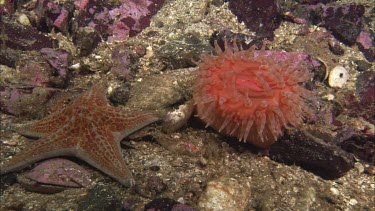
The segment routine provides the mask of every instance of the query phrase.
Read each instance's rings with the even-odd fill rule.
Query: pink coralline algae
[[[373,45],[372,40],[369,33],[362,31],[359,35],[356,40],[357,42],[357,43],[361,44],[364,49],[368,49],[372,47]]]
[[[51,68],[47,68],[47,72],[44,67],[46,66],[35,61],[32,61],[20,68],[20,77],[23,81],[27,81],[28,84],[34,86],[45,86],[49,83],[50,79],[49,75],[50,69]]]
[[[140,21],[143,16],[147,16],[150,12],[147,7],[151,5],[152,2],[147,0],[142,0],[137,2],[128,1],[128,3],[124,3],[119,7],[112,10],[108,12],[110,19],[116,20],[111,26],[113,35],[107,39],[110,41],[121,40],[125,39],[129,35],[131,31],[140,32],[142,28]]]
[[[89,26],[101,32],[102,36],[109,35],[107,40],[111,42],[123,40],[129,36],[134,36],[140,32],[150,24],[150,19],[161,7],[164,1],[165,0],[121,0],[118,7],[104,1],[93,2],[84,0],[75,1],[75,5],[81,12],[77,17],[77,21],[80,26]]]
[[[26,174],[26,177],[35,181],[45,184],[57,185],[69,187],[86,187],[91,184],[90,175],[88,171],[84,168],[73,162],[66,159],[58,158],[54,158],[56,159],[51,159],[43,162],[38,165],[32,170]]]
[[[82,11],[83,10],[86,8],[89,2],[89,0],[76,0],[74,3],[74,4],[78,9]]]
[[[66,76],[67,72],[67,69],[70,64],[71,57],[70,53],[64,50],[60,49],[59,49],[44,48],[39,51],[42,53],[43,57],[50,65],[52,67],[58,72],[58,75],[62,76]]]
[[[22,116],[33,117],[37,116],[42,115],[43,112],[41,108],[47,103],[56,92],[56,90],[51,88],[35,87],[27,86],[23,87],[19,86],[20,87],[12,86],[0,86],[0,109],[2,112],[17,116]]]

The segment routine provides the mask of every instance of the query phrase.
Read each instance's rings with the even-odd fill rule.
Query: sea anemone
[[[215,42],[214,46],[217,54],[216,56],[204,54],[200,62],[196,62],[198,67],[196,83],[193,88],[193,99],[196,105],[198,117],[203,120],[206,124],[224,135],[236,137],[241,141],[250,143],[260,148],[267,148],[276,141],[278,137],[282,135],[282,128],[296,127],[301,125],[305,117],[312,114],[313,110],[305,104],[306,99],[311,99],[311,91],[304,89],[300,84],[311,79],[312,75],[307,69],[303,61],[295,63],[293,59],[278,59],[269,51],[262,49],[257,51],[254,46],[247,50],[238,47],[236,40],[231,47],[229,42],[224,40],[224,50]]]

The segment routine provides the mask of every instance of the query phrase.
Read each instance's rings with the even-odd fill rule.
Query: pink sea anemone
[[[313,114],[313,110],[305,104],[305,100],[311,97],[312,93],[299,84],[309,80],[313,77],[302,62],[295,63],[293,58],[284,60],[276,57],[270,51],[256,50],[254,46],[248,50],[239,49],[235,41],[232,48],[225,40],[225,50],[221,49],[216,42],[215,47],[217,56],[209,55],[204,55],[201,62],[196,62],[199,68],[195,86],[193,88],[193,98],[197,108],[197,114],[205,123],[224,135],[236,137],[241,141],[250,143],[260,148],[267,148],[276,141],[282,133],[282,128],[301,125],[305,116]]]

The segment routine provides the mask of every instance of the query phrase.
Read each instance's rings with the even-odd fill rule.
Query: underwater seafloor
[[[373,1],[297,0],[293,1],[197,0],[129,0],[107,1],[80,0],[30,1],[0,0],[0,50],[1,165],[19,152],[30,142],[38,142],[13,132],[12,125],[38,120],[69,105],[75,98],[95,84],[105,82],[108,87],[107,96],[111,106],[132,110],[151,110],[168,117],[150,125],[121,140],[122,153],[135,180],[135,186],[128,188],[95,168],[77,158],[63,157],[54,161],[58,163],[60,170],[52,170],[52,160],[46,160],[47,169],[33,169],[37,164],[1,176],[0,210],[259,210],[375,210],[375,142],[374,138],[375,110],[375,42],[374,38],[375,6]],[[315,62],[312,69],[313,79],[304,85],[314,93],[315,99],[310,104],[315,110],[314,118],[306,120],[302,127],[289,129],[265,152],[232,138],[221,135],[200,121],[191,111],[192,87],[194,83],[196,67],[193,61],[198,61],[203,52],[212,53],[214,40],[220,42],[223,38],[236,41],[244,46],[253,45],[260,47],[264,37],[268,40],[266,50],[280,50],[305,53]],[[31,177],[29,171],[38,172],[40,176]],[[66,169],[79,169],[77,174]],[[66,159],[73,161],[68,166]]]

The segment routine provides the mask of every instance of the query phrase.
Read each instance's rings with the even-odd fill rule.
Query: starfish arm
[[[38,138],[43,137],[55,132],[60,129],[61,125],[65,125],[69,121],[71,116],[76,110],[77,106],[87,106],[91,107],[96,106],[108,106],[106,95],[106,90],[104,84],[100,83],[100,84],[95,85],[90,89],[75,100],[74,100],[72,104],[58,112],[52,114],[45,118],[35,122],[28,124],[17,126],[13,126],[11,129],[18,133],[25,136]]]
[[[20,152],[15,155],[8,161],[3,164],[0,169],[0,174],[2,175],[7,173],[16,171],[24,168],[38,161],[49,158],[59,156],[69,156],[73,154],[72,147],[68,144],[72,141],[59,140],[57,135],[52,135],[52,136],[40,139],[27,144],[27,146]]]
[[[106,96],[106,87],[105,83],[100,83],[93,85],[89,90],[81,95],[74,103],[74,104],[85,105],[87,104],[91,106],[108,106],[108,102]]]
[[[123,157],[121,151],[120,143],[115,141],[113,136],[107,131],[103,130],[99,130],[94,136],[96,137],[92,140],[83,140],[81,143],[79,148],[77,148],[77,152],[76,156],[81,159],[118,181],[122,184],[127,187],[132,187],[135,183],[132,174],[125,162]]]
[[[44,137],[48,136],[48,135],[57,131],[60,129],[61,125],[65,125],[69,120],[69,113],[71,113],[72,112],[70,107],[68,107],[59,112],[57,112],[45,118],[31,123],[20,125],[16,125],[12,126],[12,130],[20,134],[25,136],[37,138]]]
[[[148,112],[144,113],[140,112],[127,112],[122,109],[109,107],[108,109],[104,109],[100,111],[108,118],[104,121],[108,129],[116,133],[116,138],[119,142],[125,137],[134,132],[150,124],[160,120],[158,116],[153,112]]]

